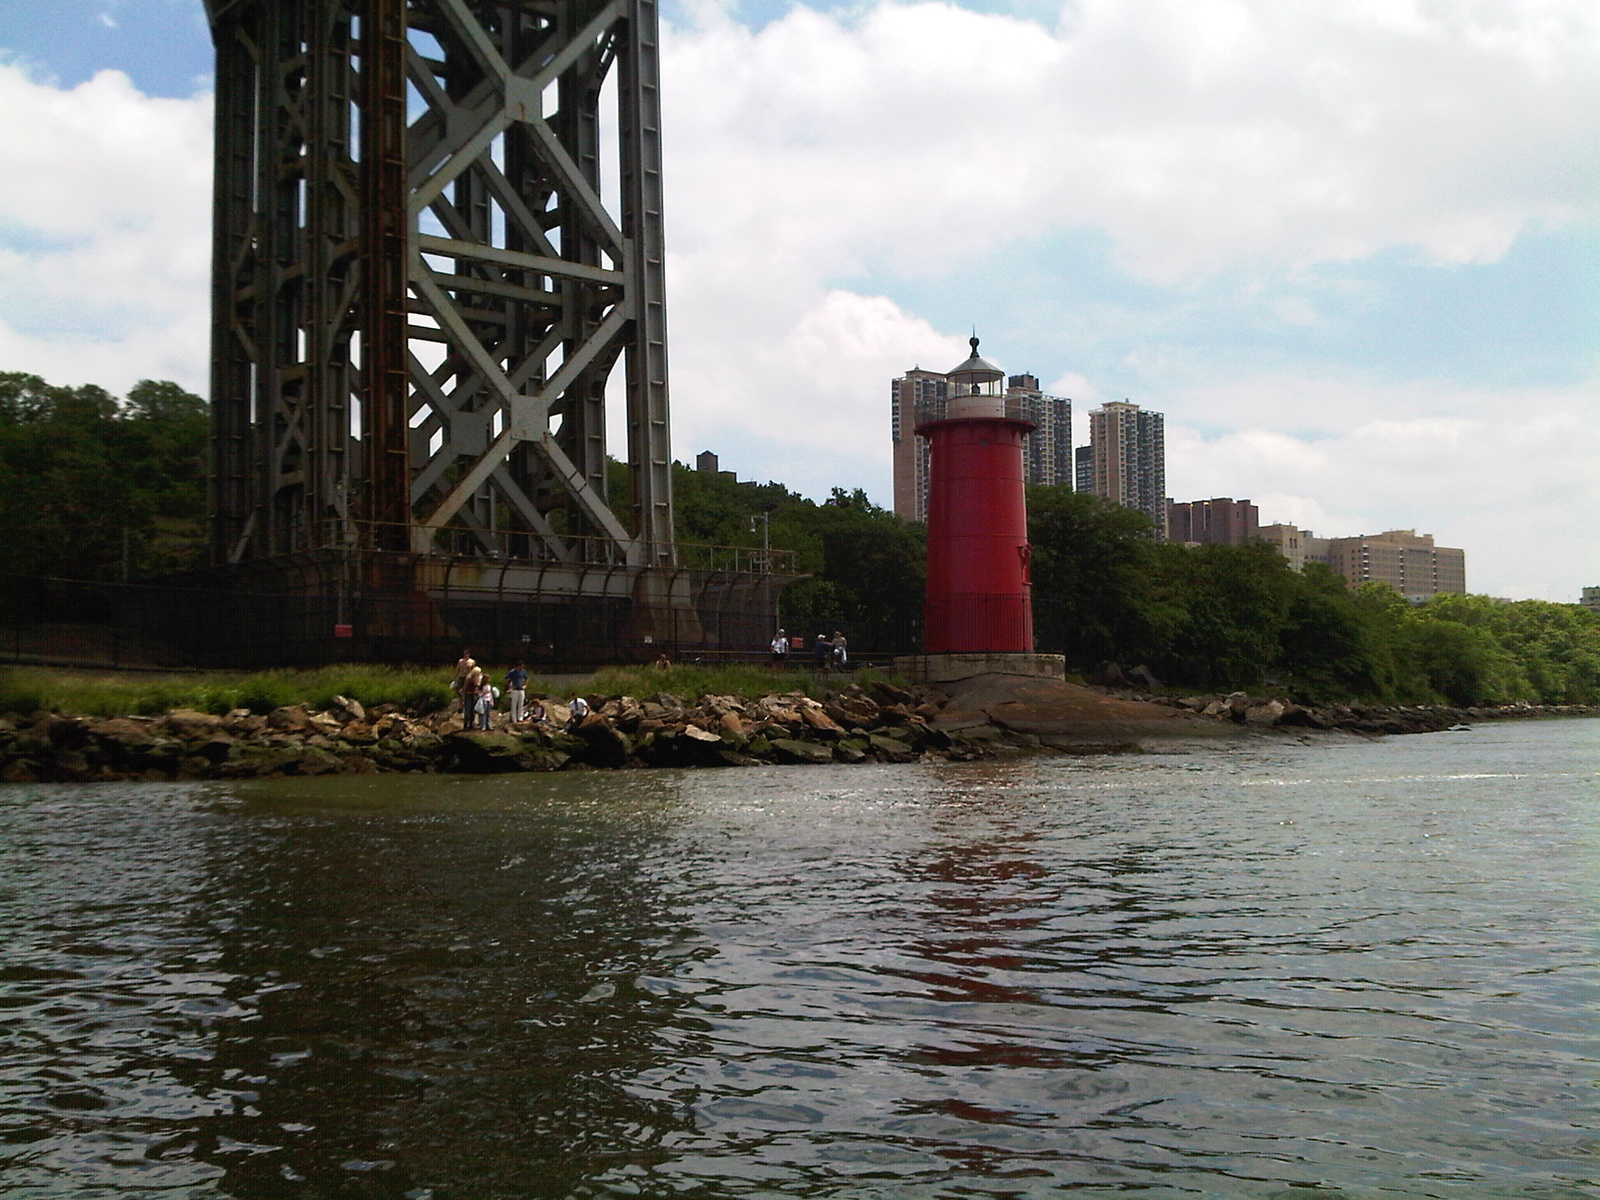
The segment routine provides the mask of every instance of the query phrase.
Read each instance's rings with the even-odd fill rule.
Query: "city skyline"
[[[1600,12],[1575,0],[1535,0],[1489,9],[1459,0],[1427,8],[1286,8],[1260,0],[1199,0],[1186,4],[796,4],[667,3],[662,49],[674,449],[680,460],[711,444],[744,475],[780,480],[813,497],[847,484],[890,506],[891,457],[881,384],[911,363],[955,363],[974,321],[996,363],[1036,373],[1044,390],[1087,409],[1123,397],[1166,415],[1168,489],[1175,497],[1249,494],[1267,519],[1336,534],[1415,526],[1469,552],[1480,591],[1572,601],[1600,577],[1600,450],[1595,319],[1600,303],[1600,164],[1588,118],[1600,99]],[[208,354],[210,44],[199,0],[15,0],[0,15],[0,171],[28,183],[0,195],[0,368],[123,391],[138,378],[171,378],[203,394]]]
[[[890,434],[893,446],[892,503],[886,506],[904,519],[927,521],[931,450],[928,440],[915,432],[915,426],[924,421],[943,418],[951,396],[949,374],[914,367],[891,381]],[[1037,377],[1026,373],[1006,376],[1005,398],[1007,409],[1032,422],[1035,428],[1023,436],[1023,468],[1025,483],[1038,486],[1071,485],[1073,476],[1073,420],[1071,399],[1051,395],[1041,389]]]

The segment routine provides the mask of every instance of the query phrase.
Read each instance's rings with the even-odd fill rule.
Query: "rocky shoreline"
[[[1526,703],[1502,706],[1465,707],[1435,706],[1378,706],[1355,703],[1319,707],[1303,707],[1282,699],[1236,693],[1225,695],[1177,697],[1099,688],[1093,690],[1124,696],[1135,701],[1172,707],[1207,717],[1255,727],[1293,727],[1323,730],[1338,730],[1371,735],[1392,735],[1441,731],[1490,720],[1600,715],[1600,707],[1581,705],[1537,705]]]
[[[1184,697],[1084,688],[1049,680],[1045,691],[989,675],[989,690],[852,684],[816,700],[798,692],[758,696],[706,696],[692,704],[671,695],[590,697],[593,711],[569,732],[567,707],[547,700],[550,724],[507,726],[502,712],[489,732],[464,732],[459,714],[413,714],[385,704],[370,711],[342,696],[320,713],[298,705],[259,715],[242,709],[221,716],[180,709],[161,716],[96,718],[49,713],[0,717],[0,782],[194,781],[398,772],[496,773],[642,767],[731,767],[751,765],[975,760],[1051,749],[1079,753],[1143,749],[1147,741],[1338,731],[1365,736],[1439,731],[1490,719],[1600,715],[1593,707],[1520,705],[1502,708],[1378,707],[1356,704],[1309,709],[1275,698],[1244,695]]]

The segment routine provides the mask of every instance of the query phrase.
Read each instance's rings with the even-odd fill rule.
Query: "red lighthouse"
[[[979,338],[972,337],[972,356],[949,373],[950,389],[945,416],[920,422],[915,430],[930,442],[927,574],[924,627],[924,654],[1031,653],[1034,646],[1022,448],[1022,437],[1036,427],[1017,411],[1008,412],[1002,389],[1003,371],[978,355]]]

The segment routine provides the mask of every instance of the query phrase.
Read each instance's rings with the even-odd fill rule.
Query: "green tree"
[[[0,519],[9,533],[0,542],[0,569],[13,574],[92,578],[119,574],[125,560],[134,574],[186,564],[203,540],[206,418],[205,402],[171,383],[143,381],[133,389],[125,406],[99,386],[58,387],[27,373],[0,373]]]
[[[804,512],[803,520],[792,521],[820,546],[821,561],[813,579],[796,584],[785,598],[786,623],[804,637],[822,630],[844,629],[858,649],[903,653],[919,649],[926,575],[926,531],[921,525],[905,521],[872,503],[860,489],[849,492],[835,488],[829,500]]]
[[[1149,538],[1149,523],[1143,514],[1064,487],[1035,487],[1027,489],[1029,539],[1033,549],[1032,575],[1038,649],[1066,655],[1070,665],[1081,670],[1104,660],[1143,661],[1166,647],[1171,627],[1183,619],[1168,599],[1157,594],[1154,575],[1155,544]]]
[[[1352,699],[1384,700],[1396,691],[1396,671],[1389,629],[1392,617],[1386,605],[1363,605],[1353,596],[1343,580],[1322,564],[1308,564],[1302,574],[1291,576],[1294,583],[1279,640],[1279,661],[1293,698],[1301,702],[1319,704]]]
[[[1245,686],[1260,683],[1281,659],[1280,637],[1287,621],[1295,588],[1293,573],[1281,555],[1263,543],[1239,547],[1207,545],[1192,549],[1167,543],[1152,548],[1152,558],[1169,611],[1179,615],[1169,628],[1164,651],[1153,665],[1168,678],[1216,686]]]

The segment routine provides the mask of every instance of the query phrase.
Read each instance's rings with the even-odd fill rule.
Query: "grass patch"
[[[219,715],[241,707],[262,715],[282,706],[305,704],[314,710],[326,707],[337,695],[352,698],[368,708],[388,702],[420,715],[445,709],[457,696],[449,687],[450,669],[343,664],[310,670],[276,670],[254,673],[143,674],[77,671],[24,666],[0,668],[0,712],[28,714],[41,710],[95,716],[158,715],[181,707]],[[677,694],[692,703],[709,694],[758,695],[799,691],[818,699],[853,682],[864,684],[892,677],[873,668],[847,673],[776,671],[756,665],[702,666],[685,665],[668,668],[620,667],[602,669],[580,688],[556,688],[537,678],[529,678],[528,693],[564,698],[573,693],[644,696],[659,692]]]
[[[180,707],[220,714],[242,707],[261,714],[282,706],[304,703],[316,710],[342,694],[369,707],[389,702],[421,714],[445,707],[455,697],[448,685],[449,670],[348,664],[311,670],[279,670],[255,673],[212,673],[173,675],[138,675],[55,670],[37,667],[17,667],[0,670],[0,712],[27,713],[41,710],[98,716],[155,715]]]
[[[746,697],[800,691],[815,699],[854,683],[865,685],[877,679],[891,678],[883,672],[871,668],[849,673],[837,673],[789,670],[779,671],[753,663],[722,666],[675,665],[667,668],[641,667],[612,667],[597,671],[583,691],[609,695],[647,696],[659,692],[677,695],[692,703],[707,695],[738,695]]]

